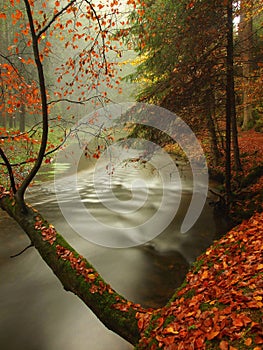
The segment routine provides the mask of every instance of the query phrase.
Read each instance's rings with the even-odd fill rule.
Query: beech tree
[[[125,21],[118,26],[117,19],[120,12],[120,3],[116,0],[105,3],[85,0],[51,1],[36,2],[32,0],[12,0],[1,3],[0,16],[1,21],[6,21],[10,10],[14,24],[19,24],[20,31],[14,34],[13,44],[8,48],[8,52],[1,53],[1,110],[12,117],[22,100],[28,114],[37,114],[41,120],[41,137],[38,141],[34,139],[36,125],[27,131],[1,129],[1,137],[2,177],[9,177],[9,186],[1,184],[0,205],[19,224],[29,237],[31,243],[61,282],[66,291],[70,291],[80,298],[110,330],[114,331],[139,349],[189,349],[193,347],[203,349],[212,344],[219,345],[219,349],[235,349],[234,344],[238,337],[257,350],[262,339],[257,333],[260,326],[258,313],[251,315],[248,311],[248,306],[260,312],[262,303],[255,293],[260,289],[260,270],[250,260],[261,261],[260,240],[253,241],[262,226],[262,215],[256,217],[251,221],[253,236],[247,224],[243,224],[239,231],[233,231],[219,244],[209,250],[201,257],[187,277],[186,281],[167,304],[162,309],[148,310],[128,300],[110,287],[90,263],[70,246],[51,224],[46,221],[37,211],[25,202],[25,192],[51,151],[58,147],[52,146],[48,151],[48,140],[51,121],[55,119],[58,124],[62,123],[63,115],[52,115],[52,106],[62,102],[68,102],[69,106],[76,103],[82,104],[92,100],[95,104],[103,98],[107,98],[106,93],[98,90],[99,79],[104,81],[107,86],[118,89],[118,81],[115,63],[108,60],[108,52],[119,54],[119,47],[113,43],[124,29]],[[56,69],[58,84],[54,91],[48,90],[46,82],[45,61],[55,49],[51,42],[54,37],[78,53],[71,56]],[[37,155],[25,148],[24,158],[16,161],[13,142],[39,145]],[[35,72],[31,77],[30,84],[26,79],[12,59],[19,55],[24,66]],[[226,266],[235,265],[231,288],[227,287],[225,275],[230,273]],[[144,2],[128,0],[127,4],[135,8],[138,3],[138,14],[142,17]],[[249,292],[244,303],[243,288],[249,288]],[[213,269],[209,271],[205,263],[205,256],[211,265]],[[85,43],[78,52],[74,50],[78,50],[81,39]],[[225,254],[224,242],[228,248],[230,255]],[[74,89],[78,90],[79,97],[75,100]],[[20,41],[24,43],[22,52],[19,46]],[[220,293],[218,285],[222,286],[224,293]],[[246,242],[249,249],[243,254]],[[240,273],[241,267],[248,267]],[[21,168],[24,172],[21,176]]]
[[[4,31],[10,36],[5,41],[6,46],[1,46],[1,111],[11,119],[23,102],[28,114],[40,115],[41,139],[35,140],[37,124],[25,132],[21,130],[7,130],[5,122],[1,130],[1,143],[0,154],[2,158],[2,179],[9,176],[9,187],[1,185],[1,207],[15,219],[29,236],[32,243],[63,284],[64,288],[75,293],[89,306],[108,328],[114,331],[135,345],[139,339],[139,331],[135,314],[142,307],[130,303],[106,284],[94,268],[69,245],[43,217],[25,203],[25,192],[40,168],[42,163],[55,146],[48,152],[48,140],[51,122],[56,119],[59,124],[64,117],[54,114],[52,106],[62,102],[83,104],[91,100],[95,104],[107,98],[105,90],[99,91],[98,85],[104,82],[107,87],[119,89],[119,82],[114,60],[108,60],[108,52],[119,55],[119,49],[112,39],[116,28],[124,24],[119,8],[121,4],[116,0],[106,3],[100,2],[94,3],[86,0],[56,1],[44,1],[40,4],[30,0],[12,0],[1,3],[0,13],[1,25],[5,25],[10,19],[19,31]],[[56,68],[57,76],[57,89],[48,90],[46,81],[45,60],[51,56],[55,49],[52,45],[53,35],[59,41],[63,42],[66,49],[71,48],[73,56],[67,55],[66,61]],[[26,146],[19,160],[16,160],[14,142],[23,147],[23,143],[40,145],[37,154],[28,152]],[[25,77],[27,70],[33,71],[30,83]],[[75,100],[74,89],[77,89],[79,97]],[[17,64],[17,57],[23,64]],[[133,3],[129,0],[126,5]]]

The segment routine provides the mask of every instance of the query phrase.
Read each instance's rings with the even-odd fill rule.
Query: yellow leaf
[[[88,274],[88,275],[89,280],[93,280],[97,277],[93,274]]]
[[[202,274],[202,279],[207,279],[209,274],[208,271],[209,270],[205,270]]]
[[[170,326],[171,327],[167,327],[165,330],[165,333],[176,334],[180,333],[174,329],[174,328]]]

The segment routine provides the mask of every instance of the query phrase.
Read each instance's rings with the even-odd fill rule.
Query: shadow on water
[[[87,349],[100,350],[106,348],[117,350],[127,350],[132,348],[127,342],[106,329],[84,304],[72,294],[64,291],[60,283],[39,256],[35,249],[31,248],[16,258],[10,259],[10,256],[20,251],[29,244],[28,238],[16,224],[1,210],[0,215],[0,237],[1,241],[0,252],[0,348],[11,350],[54,350]],[[58,206],[52,184],[48,182],[34,187],[29,191],[28,200],[61,232],[71,245],[89,260],[112,286],[127,298],[148,307],[158,307],[163,305],[173,293],[175,288],[181,284],[190,265],[201,252],[212,243],[214,239],[218,238],[216,232],[225,231],[224,222],[215,222],[212,210],[207,204],[198,221],[190,231],[185,234],[181,234],[179,229],[181,221],[189,204],[191,194],[188,189],[184,190],[180,207],[174,219],[161,235],[141,246],[121,249],[108,248],[94,244],[78,235],[67,223]],[[94,199],[93,189],[89,187],[90,181],[86,176],[82,183],[82,193],[86,202],[90,202],[96,212],[103,217],[103,213]],[[123,197],[123,186],[116,185],[117,196]],[[157,198],[152,197],[151,202],[153,206]]]

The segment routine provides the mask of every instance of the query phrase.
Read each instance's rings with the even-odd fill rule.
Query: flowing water
[[[106,329],[80,300],[72,294],[64,291],[60,283],[42,260],[34,248],[30,248],[20,256],[11,259],[10,256],[20,251],[29,244],[28,238],[12,219],[1,211],[0,218],[0,348],[8,350],[54,350],[89,349],[98,350],[105,349],[124,350],[133,349],[128,343]],[[201,252],[212,243],[225,228],[224,220],[214,216],[212,209],[207,202],[198,221],[187,233],[180,233],[180,226],[190,202],[191,196],[191,182],[188,175],[188,170],[182,164],[180,172],[183,189],[179,208],[175,217],[162,233],[146,244],[123,248],[110,248],[90,242],[72,228],[61,213],[52,181],[42,182],[44,175],[39,179],[39,183],[32,187],[28,193],[27,200],[37,208],[64,236],[74,248],[87,258],[97,269],[108,283],[127,298],[148,307],[162,306],[173,293],[174,289],[180,285],[189,266]],[[136,237],[143,221],[158,211],[163,190],[160,180],[153,172],[142,167],[128,165],[117,171],[111,184],[115,197],[123,202],[124,209],[117,208],[115,211],[100,204],[101,199],[112,205],[113,198],[102,184],[94,189],[94,178],[90,169],[81,170],[78,183],[81,201],[85,207],[89,209],[98,222],[103,221],[106,225],[103,232],[103,227],[93,221],[82,220],[80,209],[74,206],[74,194],[71,187],[63,182],[60,191],[64,202],[68,206],[84,231],[91,232],[91,241],[100,235],[106,240],[108,230],[132,228],[132,235]],[[131,186],[133,180],[140,178],[147,183],[148,198],[145,197],[145,188],[140,188],[140,184],[135,188],[137,195],[133,198]],[[172,207],[174,202],[179,200],[176,187],[172,186],[169,191],[170,199],[167,203]],[[137,200],[144,203],[141,210],[136,210]],[[130,208],[132,199],[135,210],[127,212],[124,207]]]

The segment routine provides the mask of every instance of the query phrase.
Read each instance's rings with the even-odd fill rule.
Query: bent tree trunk
[[[91,309],[107,328],[111,330],[135,346],[140,338],[139,330],[137,325],[136,312],[143,313],[147,311],[140,307],[140,305],[131,303],[111,288],[101,277],[92,265],[84,258],[77,253],[52,226],[45,221],[38,212],[28,205],[26,213],[20,210],[13,198],[7,196],[0,199],[0,207],[8,213],[21,227],[26,233],[41,256],[61,282],[65,290],[75,294]]]

